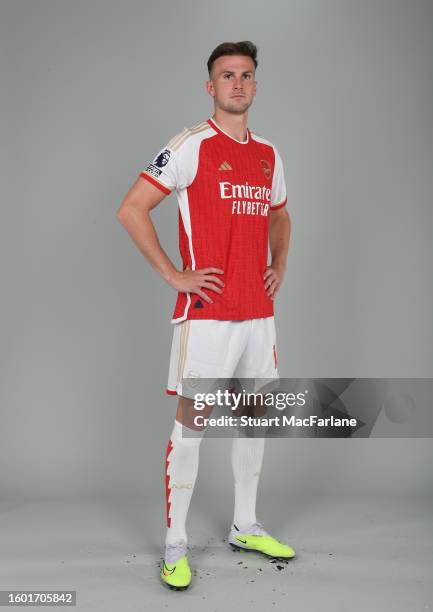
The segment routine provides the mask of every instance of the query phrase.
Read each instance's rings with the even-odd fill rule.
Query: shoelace
[[[185,541],[173,544],[167,544],[165,551],[165,556],[164,560],[166,564],[173,564],[186,554],[187,548]]]

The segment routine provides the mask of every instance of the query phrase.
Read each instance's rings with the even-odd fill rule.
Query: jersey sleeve
[[[276,148],[274,146],[275,158],[274,169],[272,185],[271,196],[271,210],[276,210],[286,205],[287,201],[286,186],[285,182],[283,164],[280,156]]]
[[[180,190],[186,187],[188,182],[185,172],[184,165],[180,151],[176,145],[182,137],[183,132],[170,140],[169,143],[158,152],[153,161],[148,164],[145,169],[140,172],[139,176],[147,180],[163,192],[168,195],[175,189]]]

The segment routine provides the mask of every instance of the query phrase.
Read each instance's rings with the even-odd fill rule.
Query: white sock
[[[248,438],[239,433],[239,437],[233,438],[231,458],[234,480],[235,498],[234,517],[233,522],[239,530],[246,529],[256,522],[256,504],[257,490],[263,459],[265,438]]]
[[[166,547],[182,542],[186,550],[187,538],[185,525],[188,510],[198,470],[200,444],[203,437],[204,431],[188,430],[193,437],[182,437],[182,424],[175,420],[174,427],[167,447],[165,469],[166,499],[166,514],[167,518]]]

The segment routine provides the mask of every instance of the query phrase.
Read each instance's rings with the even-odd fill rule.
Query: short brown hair
[[[257,55],[258,48],[250,41],[242,41],[240,42],[226,42],[222,43],[215,48],[211,54],[207,62],[207,66],[209,75],[210,77],[212,66],[216,59],[222,56],[231,55],[241,55],[250,57],[253,61],[256,69],[258,64]]]

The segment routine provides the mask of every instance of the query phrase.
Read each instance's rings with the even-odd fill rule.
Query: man
[[[193,423],[191,415],[191,399],[182,388],[182,379],[197,377],[214,379],[238,376],[253,378],[278,378],[273,302],[283,280],[290,234],[290,220],[285,206],[287,199],[281,158],[273,144],[247,129],[248,110],[256,94],[257,48],[250,41],[235,43],[223,43],[213,51],[207,63],[209,78],[205,87],[214,101],[213,117],[175,135],[140,175],[125,197],[117,216],[141,252],[164,280],[178,292],[172,321],[174,328],[169,370],[167,393],[179,397],[174,427],[167,447],[165,467],[167,524],[166,547],[160,578],[172,588],[184,589],[191,583],[191,575],[187,554],[186,517],[198,470],[199,448],[204,431]],[[236,549],[256,550],[270,557],[291,558],[295,556],[294,550],[269,535],[257,520],[255,512],[257,488],[264,453],[264,438],[251,438],[239,435],[233,439],[231,456],[235,485],[234,518],[228,541]],[[179,271],[161,247],[149,212],[175,189],[179,205],[179,243],[183,266]],[[188,427],[188,436],[182,436],[182,427]],[[269,245],[272,261],[267,266]]]

